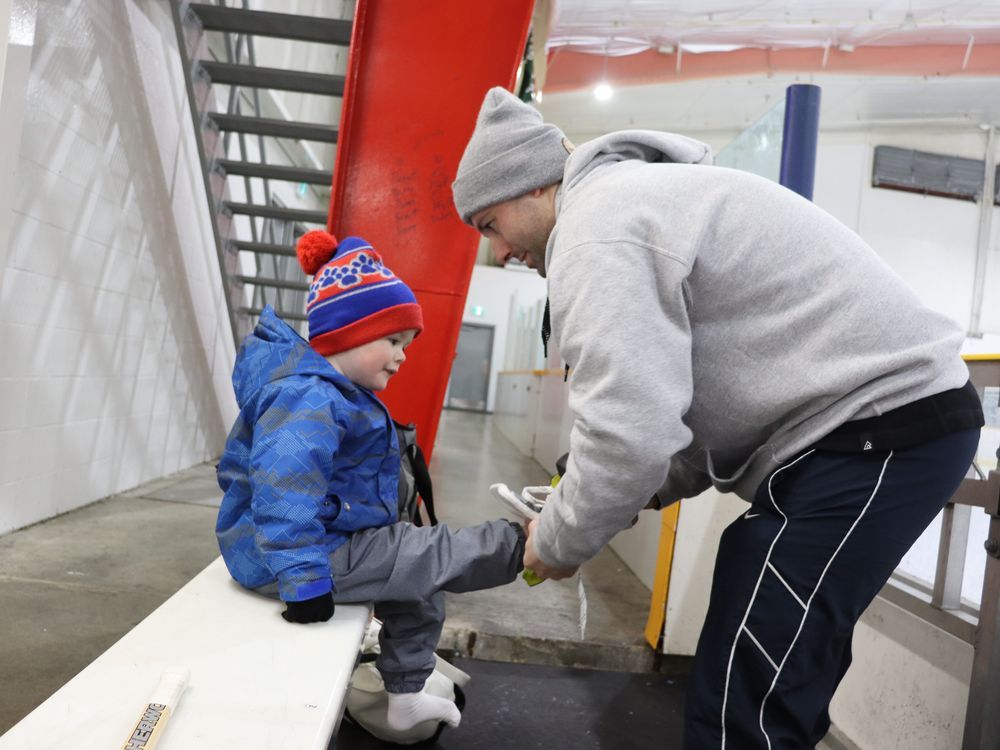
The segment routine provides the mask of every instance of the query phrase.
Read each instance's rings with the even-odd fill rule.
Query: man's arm
[[[591,557],[618,532],[626,527],[666,481],[671,457],[690,443],[691,433],[682,420],[692,399],[691,338],[683,285],[689,269],[683,262],[659,250],[628,242],[585,244],[558,253],[549,276],[559,282],[550,291],[554,332],[566,362],[572,366],[569,404],[575,416],[566,473],[543,512],[533,540],[534,551],[545,566],[570,570]]]

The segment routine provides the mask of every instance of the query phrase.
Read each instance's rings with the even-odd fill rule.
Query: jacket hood
[[[694,164],[711,163],[712,155],[710,147],[702,142],[680,135],[656,131],[636,130],[626,130],[609,134],[587,142],[576,148],[568,160],[563,182],[564,189],[570,189],[594,169],[604,165],[627,160],[640,160],[649,163],[681,163]]]
[[[334,383],[343,390],[352,390],[357,387],[341,374],[320,355],[268,305],[264,309],[253,332],[245,338],[237,355],[232,380],[238,405],[242,409],[252,400],[265,385],[292,376],[317,376]]]

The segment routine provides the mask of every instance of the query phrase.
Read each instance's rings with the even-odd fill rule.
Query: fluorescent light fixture
[[[597,100],[602,101],[607,101],[611,99],[613,95],[613,89],[607,82],[601,82],[594,88],[594,95]]]

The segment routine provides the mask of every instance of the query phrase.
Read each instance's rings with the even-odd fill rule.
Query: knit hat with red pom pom
[[[332,235],[322,230],[315,230],[302,235],[297,244],[297,255],[304,272],[314,276],[306,302],[309,330],[309,343],[320,355],[329,356],[405,330],[423,328],[422,311],[412,291],[384,265],[380,256],[369,243],[359,237],[349,237],[340,242]]]

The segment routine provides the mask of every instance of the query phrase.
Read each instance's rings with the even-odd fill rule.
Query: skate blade
[[[520,497],[511,490],[506,484],[498,483],[490,486],[490,490],[494,497],[498,499],[512,511],[516,514],[523,518],[532,519],[536,519],[540,513],[531,507]]]

